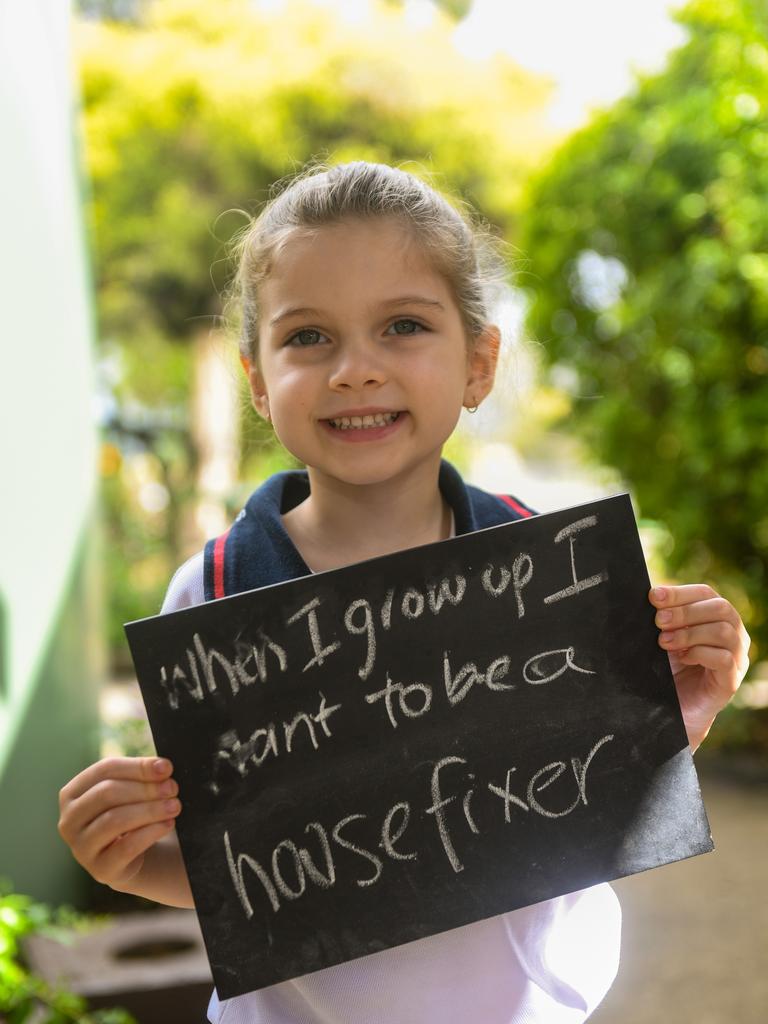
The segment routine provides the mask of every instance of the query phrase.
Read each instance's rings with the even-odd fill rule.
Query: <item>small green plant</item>
[[[60,987],[52,985],[26,968],[21,957],[21,942],[25,936],[43,934],[66,943],[74,931],[81,931],[103,922],[98,918],[82,915],[67,907],[54,909],[27,896],[12,892],[9,883],[0,881],[0,1019],[8,1024],[93,1024],[137,1024],[128,1012],[117,1008],[89,1011],[85,999]]]
[[[118,756],[133,757],[152,756],[156,753],[149,725],[145,717],[134,716],[103,724],[102,730],[102,747],[104,756]]]

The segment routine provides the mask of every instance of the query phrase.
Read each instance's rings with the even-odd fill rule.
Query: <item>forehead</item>
[[[412,292],[416,283],[430,288],[441,301],[450,298],[447,283],[431,264],[422,248],[405,225],[392,218],[381,218],[372,220],[351,220],[310,229],[296,229],[282,242],[273,258],[270,274],[262,284],[261,296],[266,322],[278,307],[289,301],[325,309],[336,303],[369,302],[381,297]]]

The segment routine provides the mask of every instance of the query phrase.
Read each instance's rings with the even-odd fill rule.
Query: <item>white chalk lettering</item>
[[[410,818],[410,804],[404,801],[396,804],[388,811],[382,826],[382,837],[379,846],[384,849],[388,856],[396,860],[410,860],[417,859],[418,854],[414,851],[408,853],[403,853],[396,850],[394,844],[402,837],[408,826]],[[402,823],[393,835],[391,831],[393,818],[397,812],[401,812],[403,816]]]
[[[574,661],[575,647],[566,648],[543,652],[528,659],[523,668],[523,675],[526,682],[532,685],[540,685],[548,683],[559,677],[570,668],[577,672],[584,674],[597,674],[593,671],[579,667]],[[540,663],[555,656],[564,656],[562,665],[549,675],[545,675],[545,670]]]
[[[487,594],[493,597],[499,597],[505,592],[512,578],[511,573],[505,566],[496,567],[490,564],[483,572],[481,576],[482,585]],[[499,576],[499,582],[495,584],[492,577],[494,572],[498,572]]]
[[[419,718],[428,711],[431,705],[432,697],[432,689],[428,684],[414,683],[407,686],[401,683],[394,683],[387,672],[385,688],[375,693],[367,694],[365,699],[368,704],[373,704],[383,698],[391,725],[396,729],[398,725],[393,704],[393,695],[397,694],[400,713],[407,718]],[[409,706],[408,699],[413,693],[421,695],[421,707]]]
[[[365,820],[367,816],[363,814],[353,814],[346,817],[336,824],[332,832],[333,839],[337,844],[370,862],[375,867],[375,874],[369,878],[361,879],[356,879],[356,884],[362,888],[373,884],[379,879],[384,864],[376,855],[344,838],[340,835],[341,829],[346,827],[351,822],[357,820]]]
[[[234,663],[235,671],[241,684],[245,686],[251,685],[256,682],[266,683],[268,679],[268,670],[267,653],[271,653],[276,659],[281,672],[285,672],[287,668],[287,655],[284,649],[260,630],[258,645],[248,644],[240,644],[236,646],[237,655]],[[247,666],[252,659],[255,671],[249,672]]]
[[[220,736],[209,788],[215,795],[221,791],[220,772],[223,767],[229,766],[241,777],[246,777],[252,764],[259,768],[270,757],[277,758],[280,752],[275,723],[271,722],[265,727],[255,729],[245,742],[241,742],[235,730],[230,730]],[[297,713],[291,721],[282,723],[285,753],[292,753],[294,736],[300,723],[305,725],[305,733],[316,751],[319,747],[318,738],[314,726],[319,725],[327,739],[333,736],[328,723],[332,715],[341,708],[341,704],[327,706],[325,696],[319,691],[320,701],[319,709],[315,714]]]
[[[179,691],[180,685],[196,701],[202,701],[205,695],[197,671],[192,652],[188,648],[187,652],[191,667],[194,671],[194,677],[191,683],[185,672],[176,663],[173,668],[171,679],[168,679],[166,667],[161,665],[160,676],[161,686],[165,692],[169,706],[174,710],[179,708]]]
[[[505,684],[499,681],[506,677],[510,671],[511,659],[507,656],[501,656],[492,661],[485,672],[481,672],[473,661],[463,665],[454,676],[450,663],[449,652],[445,651],[443,655],[443,676],[446,695],[451,705],[456,705],[467,696],[475,684],[481,685],[486,684],[490,690],[501,691],[515,688],[513,683]]]
[[[261,728],[254,731],[245,743],[241,743],[235,731],[231,730],[221,735],[219,739],[219,748],[216,753],[211,780],[208,784],[209,789],[216,795],[222,790],[219,780],[221,768],[227,765],[237,772],[241,777],[245,777],[249,770],[249,761],[259,767],[270,755],[277,757],[279,752],[274,724],[270,723],[267,728]]]
[[[160,681],[170,707],[176,710],[179,706],[179,696],[182,691],[197,702],[202,701],[208,693],[216,692],[220,682],[225,681],[233,696],[237,695],[241,686],[249,686],[258,681],[266,682],[268,675],[267,653],[272,654],[282,672],[287,670],[287,655],[283,648],[264,634],[260,634],[259,646],[236,642],[236,658],[232,661],[214,648],[207,649],[198,633],[193,636],[193,647],[186,648],[189,675],[178,664],[174,665],[170,680],[165,666],[161,667]],[[249,671],[248,665],[252,661],[256,671]],[[200,668],[204,674],[205,689],[201,680]]]
[[[300,723],[304,723],[311,743],[316,751],[318,748],[318,743],[312,720],[305,712],[298,712],[290,723],[284,723],[284,739],[286,752],[290,753],[292,749],[293,736]]]
[[[512,805],[527,812],[531,810],[544,817],[551,819],[561,818],[572,813],[579,804],[588,805],[586,782],[587,772],[597,752],[606,744],[614,739],[614,734],[608,734],[594,744],[583,763],[577,758],[571,758],[571,765],[578,792],[572,803],[563,810],[555,811],[544,806],[536,794],[541,793],[558,780],[566,770],[567,764],[562,760],[554,761],[533,773],[529,781],[526,794],[528,803],[511,792],[511,774],[516,771],[515,767],[508,769],[504,788],[492,783],[487,783],[488,791],[504,800],[504,811],[505,821],[508,825],[511,820]]]
[[[239,687],[239,682],[233,664],[222,654],[214,648],[206,649],[199,634],[195,633],[193,639],[197,656],[202,667],[207,688],[210,693],[215,692],[217,687],[216,675],[214,665],[218,666],[228,684],[233,695],[237,694]]]
[[[507,656],[501,656],[490,663],[485,673],[485,683],[490,690],[499,691],[514,689],[514,684],[511,683],[505,684],[498,681],[504,678],[509,674],[511,663],[511,659]]]
[[[572,804],[560,812],[554,812],[544,808],[534,795],[534,792],[540,792],[545,789],[558,779],[566,769],[565,763],[561,761],[553,762],[538,770],[530,779],[527,791],[528,803],[532,809],[543,816],[550,818],[558,818],[570,814],[581,801],[581,794],[577,795]],[[537,785],[540,778],[548,775],[541,784]]]
[[[472,662],[464,664],[453,677],[448,653],[446,650],[443,661],[445,690],[449,701],[453,706],[465,698],[475,684],[483,681],[483,674],[478,672],[477,666]]]
[[[469,789],[465,795],[463,801],[463,809],[466,820],[472,832],[476,834],[480,831],[470,813],[470,801],[475,789]],[[474,778],[474,776],[470,774],[470,778]]]
[[[436,588],[433,584],[427,586],[429,608],[432,613],[439,614],[446,600],[451,605],[456,606],[460,604],[466,589],[466,579],[461,575],[456,575],[453,580],[454,591],[451,587],[451,581],[447,578],[442,579]]]
[[[570,585],[559,591],[544,598],[545,603],[549,604],[578,594],[607,580],[608,576],[606,570],[585,579],[579,579],[576,570],[574,550],[574,540],[577,534],[583,530],[596,526],[598,522],[597,514],[582,518],[562,529],[554,537],[554,543],[559,543],[564,539],[569,539],[572,581]]]
[[[287,899],[292,900],[302,896],[306,888],[306,878],[297,847],[291,840],[286,839],[281,841],[275,848],[272,855],[272,876],[279,891]],[[279,858],[283,850],[287,850],[292,858],[292,868],[296,875],[296,889],[292,889],[285,880],[280,869]]]
[[[309,602],[287,620],[288,626],[306,616],[310,639],[314,655],[304,666],[302,671],[306,671],[315,665],[323,665],[328,656],[340,647],[340,641],[335,641],[325,646],[321,643],[319,624],[316,610],[320,604],[320,599],[316,597]]]
[[[455,800],[457,796],[443,797],[441,792],[440,781],[440,772],[447,766],[453,764],[466,764],[465,759],[455,756],[450,756],[441,759],[433,767],[430,786],[432,802],[431,806],[426,809],[426,813],[434,816],[443,848],[454,872],[458,873],[464,870],[464,866],[459,859],[452,841],[444,809]]]
[[[364,680],[368,678],[375,664],[376,650],[376,638],[371,607],[368,601],[364,599],[359,599],[351,603],[346,610],[344,618],[345,626],[351,635],[367,635],[367,646],[365,663],[358,670],[359,677]],[[355,624],[353,617],[359,609],[364,609],[364,617],[362,623]]]
[[[576,758],[571,758],[571,763],[576,779],[582,801],[585,806],[589,804],[586,793],[586,774],[591,762],[595,755],[602,746],[614,739],[614,734],[608,734],[602,738],[593,746],[583,764]]]
[[[365,845],[349,836],[348,831],[355,823],[369,823],[369,815],[361,812],[345,815],[329,832],[319,821],[311,821],[304,827],[304,835],[315,835],[318,847],[315,853],[289,838],[283,838],[273,847],[269,860],[270,870],[265,870],[257,859],[245,853],[234,854],[228,830],[224,832],[223,839],[228,870],[237,897],[247,919],[254,917],[252,894],[248,890],[254,877],[258,880],[272,910],[277,913],[285,901],[296,901],[308,891],[309,884],[327,891],[339,882],[338,847],[366,864],[367,872],[351,879],[359,887],[369,887],[381,879],[385,861]],[[567,758],[553,761],[532,773],[526,788],[526,801],[511,791],[511,778],[517,770],[514,766],[507,769],[504,787],[488,781],[487,790],[503,802],[505,824],[511,824],[513,808],[551,820],[567,817],[581,804],[588,806],[587,775],[597,753],[615,738],[613,734],[607,734],[594,743],[583,762],[577,756],[570,759],[576,793],[571,802],[561,809],[545,804],[542,794],[552,787],[549,802],[561,803],[568,792],[556,784],[568,770]],[[468,833],[480,835],[482,830],[472,811],[475,774],[467,768],[467,760],[458,756],[447,756],[433,763],[429,786],[431,802],[422,812],[434,818],[440,843],[452,871],[458,873],[464,870],[451,830],[447,809],[458,800]],[[410,826],[411,806],[408,801],[399,801],[390,807],[382,822],[378,847],[390,860],[399,862],[419,859],[417,850],[401,850],[396,847]],[[445,796],[444,775],[449,767],[459,767],[468,783],[460,782],[460,787]]]
[[[273,909],[276,913],[280,908],[280,900],[274,885],[268,874],[255,859],[244,853],[239,854],[235,860],[233,856],[228,831],[225,831],[223,839],[226,853],[228,867],[235,891],[241,903],[247,919],[253,916],[254,911],[247,892],[243,875],[243,865],[247,866],[256,876],[261,883]]]
[[[424,612],[425,602],[424,596],[417,589],[411,588],[404,593],[401,603],[401,612],[403,616],[408,619],[417,619]]]
[[[522,590],[531,580],[533,573],[533,563],[531,558],[528,554],[524,553],[517,556],[513,564],[513,572],[514,588],[519,619],[524,616],[525,610],[522,598]]]
[[[492,783],[488,783],[488,788],[491,793],[500,797],[504,800],[505,808],[505,822],[510,824],[511,818],[510,808],[513,804],[526,811],[530,809],[526,803],[518,797],[512,793],[510,788],[511,776],[516,769],[514,767],[507,770],[504,789]]]
[[[332,734],[327,724],[332,714],[341,708],[341,704],[332,705],[329,707],[326,706],[326,699],[322,692],[318,690],[321,700],[320,705],[317,713],[312,716],[315,723],[320,725],[326,737],[331,738]]]
[[[314,830],[320,841],[321,848],[325,862],[325,873],[320,871],[306,848],[299,847],[299,855],[304,871],[313,883],[324,889],[328,889],[334,884],[336,879],[334,862],[327,832],[319,822],[310,822],[305,828],[305,833],[309,833],[310,829]]]
[[[389,630],[391,626],[391,613],[395,590],[392,588],[387,591],[384,603],[381,610],[381,618],[382,626],[385,630]]]

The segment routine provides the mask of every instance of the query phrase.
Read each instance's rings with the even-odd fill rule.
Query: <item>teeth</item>
[[[329,420],[332,426],[338,429],[364,429],[384,426],[394,422],[398,415],[397,411],[392,413],[378,413],[373,415],[345,417]]]

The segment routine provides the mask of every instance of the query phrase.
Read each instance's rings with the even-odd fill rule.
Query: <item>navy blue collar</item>
[[[283,526],[282,515],[306,499],[310,492],[307,470],[292,470],[274,474],[253,493],[228,533],[206,543],[204,565],[205,598],[209,600],[304,576],[311,573]],[[465,483],[455,468],[445,460],[441,460],[438,481],[440,490],[453,511],[457,535],[527,517],[535,513],[514,498],[490,494]]]

